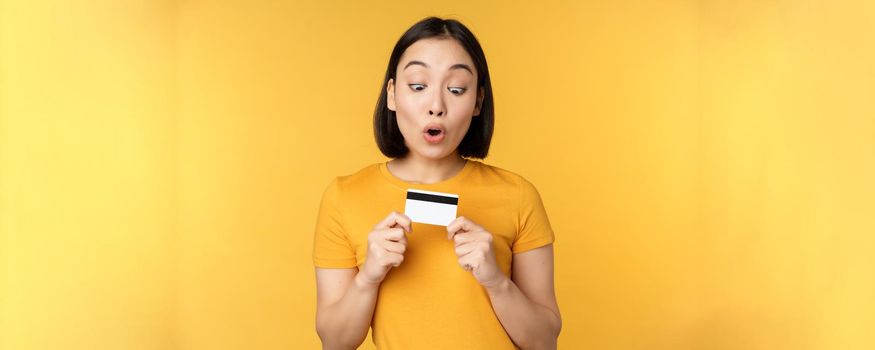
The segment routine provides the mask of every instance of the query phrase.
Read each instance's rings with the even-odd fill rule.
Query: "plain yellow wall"
[[[523,3],[452,1],[435,4],[351,2],[342,6],[323,2],[87,1],[0,1],[0,349],[304,349],[320,347],[314,328],[315,294],[311,249],[318,199],[331,178],[384,160],[372,140],[371,116],[391,48],[404,29],[428,14],[462,19],[479,37],[489,61],[496,96],[497,130],[486,162],[520,173],[538,186],[556,232],[556,287],[563,318],[561,349],[875,349],[875,342],[875,120],[875,4],[870,1],[592,1]],[[374,349],[369,338],[361,348]]]
[[[175,4],[150,1],[122,4],[112,1],[0,1],[0,350],[59,349],[176,349],[176,297],[178,223],[175,126],[179,116],[176,110]]]

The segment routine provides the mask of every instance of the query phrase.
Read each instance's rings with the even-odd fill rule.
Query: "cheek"
[[[459,121],[452,127],[456,131],[453,136],[456,139],[461,140],[465,135],[470,127],[472,120],[470,113],[469,115],[461,116],[457,119]]]
[[[460,97],[456,97],[449,101],[448,100],[447,107],[450,111],[448,122],[452,122],[454,129],[466,129],[470,124],[475,106],[475,99],[468,96],[462,96]]]
[[[448,117],[445,121],[449,128],[453,131],[450,137],[457,140],[461,140],[467,132],[470,127],[472,120],[472,115],[470,110],[466,110],[464,111],[460,109],[448,116]]]
[[[410,98],[403,96],[396,96],[396,118],[398,126],[402,134],[407,138],[411,137],[419,132],[415,130],[419,127],[415,121],[416,112],[415,105],[413,105]]]
[[[396,96],[396,106],[397,112],[402,113],[407,116],[411,115],[417,110],[419,103],[414,95],[410,94],[406,92],[399,92]]]
[[[471,114],[475,108],[476,100],[476,96],[472,94],[467,94],[463,96],[457,97],[452,100],[450,104],[450,108],[458,113],[463,114]]]

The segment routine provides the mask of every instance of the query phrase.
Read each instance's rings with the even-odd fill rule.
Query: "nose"
[[[445,107],[443,103],[443,97],[441,93],[435,89],[435,93],[433,93],[433,97],[431,103],[428,110],[428,113],[431,117],[432,115],[441,116],[445,114]]]

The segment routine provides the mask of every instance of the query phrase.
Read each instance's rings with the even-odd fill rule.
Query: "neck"
[[[394,159],[388,163],[389,170],[397,177],[407,182],[422,184],[431,184],[443,181],[452,177],[462,170],[467,161],[455,152],[448,156],[440,159],[433,159],[421,157],[410,151],[406,157]]]

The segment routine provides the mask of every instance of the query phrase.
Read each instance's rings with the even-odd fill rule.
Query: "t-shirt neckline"
[[[398,186],[406,189],[413,188],[432,189],[445,187],[457,184],[462,181],[465,176],[469,174],[475,165],[475,160],[466,159],[466,163],[462,169],[450,178],[435,183],[427,184],[407,182],[397,177],[388,170],[388,160],[380,163],[379,165],[379,169],[383,176],[385,178],[390,182]]]

